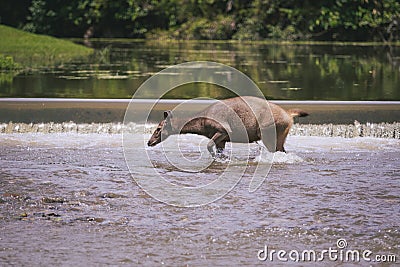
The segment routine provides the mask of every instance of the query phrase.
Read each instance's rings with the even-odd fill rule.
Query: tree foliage
[[[0,22],[32,32],[64,37],[80,37],[84,36],[109,37],[196,39],[242,39],[247,40],[270,39],[297,40],[383,41],[398,41],[400,37],[400,2],[396,0],[323,0],[319,1],[303,0],[162,0],[72,0],[68,1],[58,0],[19,0],[9,1],[5,0],[1,2],[0,15]]]

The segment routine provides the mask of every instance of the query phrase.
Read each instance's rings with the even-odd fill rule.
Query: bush
[[[20,68],[20,65],[18,63],[14,62],[14,59],[10,56],[5,56],[0,54],[0,70],[15,70]]]
[[[224,40],[231,39],[236,29],[235,22],[233,18],[229,16],[225,16],[219,15],[213,20],[205,18],[198,18],[192,19],[183,24],[179,27],[168,30],[155,30],[146,35],[147,38],[158,39],[164,39],[171,38],[169,39],[197,40]]]

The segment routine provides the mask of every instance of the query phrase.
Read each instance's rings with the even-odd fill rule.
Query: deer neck
[[[174,132],[178,134],[185,134],[189,133],[198,134],[202,134],[203,130],[202,118],[174,118],[171,120],[174,130]]]

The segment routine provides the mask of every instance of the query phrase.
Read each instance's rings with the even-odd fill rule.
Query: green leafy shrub
[[[217,17],[212,20],[204,17],[191,19],[182,25],[178,28],[171,29],[167,31],[161,31],[159,30],[153,31],[149,34],[145,36],[148,38],[159,39],[164,39],[169,38],[173,39],[196,40],[224,40],[231,39],[236,30],[235,21],[233,17],[229,16],[218,15]]]
[[[20,65],[14,61],[13,57],[9,56],[1,55],[0,53],[0,70],[15,70],[20,68]]]

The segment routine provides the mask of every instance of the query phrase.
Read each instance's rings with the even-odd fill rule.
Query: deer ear
[[[172,113],[169,109],[168,111],[164,111],[164,119],[168,119],[166,118],[171,119],[172,117]]]

